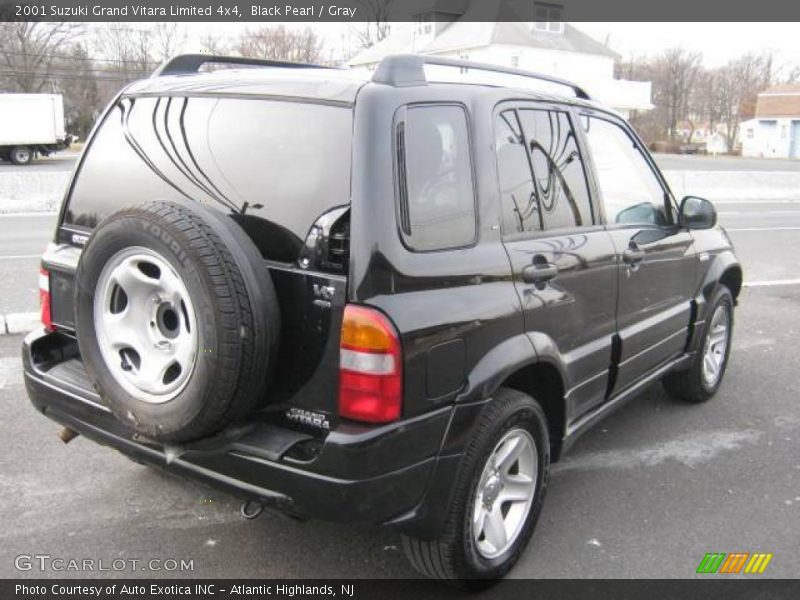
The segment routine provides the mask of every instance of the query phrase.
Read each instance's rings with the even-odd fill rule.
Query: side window
[[[609,223],[624,223],[665,225],[670,222],[665,209],[666,194],[655,174],[630,135],[620,126],[605,119],[594,117],[581,118],[593,159],[607,218]]]
[[[503,218],[502,226],[504,234],[510,234],[541,229],[541,225],[537,200],[528,159],[526,155],[525,145],[515,111],[511,110],[502,113],[496,117],[495,130],[495,145]]]
[[[401,226],[405,242],[414,250],[434,250],[459,247],[472,243],[476,237],[476,220],[475,201],[466,113],[462,107],[447,105],[435,105],[408,107],[404,120],[397,124],[397,140]]]
[[[568,114],[562,111],[525,109],[519,111],[523,131],[527,141],[541,213],[543,229],[552,229],[593,225],[593,220],[589,191],[582,159],[578,149],[575,133]]]

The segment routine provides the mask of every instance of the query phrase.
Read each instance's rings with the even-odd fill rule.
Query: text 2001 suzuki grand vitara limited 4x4
[[[406,554],[419,571],[433,577],[486,581],[506,574],[526,546],[542,506],[550,465],[581,432],[659,378],[671,394],[697,403],[715,394],[725,373],[742,270],[709,202],[689,196],[678,205],[640,140],[623,120],[592,102],[581,88],[563,81],[500,67],[408,55],[385,58],[370,80],[342,71],[263,61],[189,55],[168,61],[152,78],[131,85],[112,102],[83,153],[62,208],[54,241],[42,260],[43,329],[26,337],[23,350],[27,389],[35,406],[49,418],[137,460],[223,488],[248,500],[302,517],[378,523],[402,531]],[[437,69],[534,83],[550,93],[481,84],[431,81]],[[260,67],[199,72],[205,63],[240,63]]]

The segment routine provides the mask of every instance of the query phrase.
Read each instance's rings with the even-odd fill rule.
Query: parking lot
[[[670,400],[658,385],[584,436],[554,469],[544,509],[532,543],[513,572],[512,577],[563,578],[599,577],[690,578],[706,552],[768,552],[774,555],[764,577],[796,577],[800,570],[800,419],[797,343],[800,327],[800,189],[795,199],[765,200],[758,197],[716,202],[721,224],[729,230],[745,269],[746,284],[737,309],[733,351],[722,391],[709,403],[693,407]],[[14,556],[39,553],[64,558],[193,560],[193,571],[180,573],[125,571],[118,576],[274,577],[413,577],[394,534],[374,527],[292,522],[271,514],[249,522],[239,517],[239,503],[226,496],[134,464],[118,454],[80,438],[65,447],[56,436],[59,427],[35,412],[25,397],[19,360],[20,336],[1,336],[0,341],[0,389],[6,447],[0,458],[0,520],[8,525],[0,532],[0,577],[37,577],[42,572],[15,570]],[[37,256],[52,233],[53,215],[0,216],[0,307],[4,312],[35,310]],[[669,157],[666,168],[712,170],[694,157]],[[772,161],[735,162],[729,169],[772,171]]]

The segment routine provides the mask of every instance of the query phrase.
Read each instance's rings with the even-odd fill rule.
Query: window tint
[[[153,199],[191,199],[220,208],[240,212],[247,202],[247,215],[260,217],[299,249],[311,226],[321,214],[333,207],[349,203],[352,111],[346,108],[258,99],[210,98],[123,98],[111,111],[96,136],[82,165],[69,202],[65,220],[69,224],[91,229],[101,220],[119,209]]]
[[[582,160],[577,146],[575,133],[567,113],[558,111],[525,109],[519,111],[523,131],[527,140],[544,230],[569,227],[584,226],[593,224],[590,198]]]
[[[425,106],[408,108],[404,121],[398,124],[397,136],[400,182],[401,224],[405,241],[414,250],[427,250],[450,248],[467,245],[475,240],[476,232],[475,204],[466,114],[462,108],[454,106]]]
[[[503,218],[503,233],[510,234],[540,229],[540,219],[537,200],[524,141],[522,137],[515,111],[507,111],[497,116],[495,127],[495,145]]]
[[[633,140],[622,127],[606,119],[591,117],[586,117],[581,119],[586,132],[596,171],[608,223],[665,224],[669,222],[665,210],[665,192],[652,169]]]

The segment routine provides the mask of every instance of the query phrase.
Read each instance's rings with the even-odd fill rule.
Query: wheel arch
[[[727,285],[736,300],[741,290],[743,283],[743,271],[741,265],[733,253],[734,252],[728,250],[716,255],[704,275],[698,296],[706,302],[712,297],[720,283]]]
[[[725,285],[732,293],[735,305],[743,285],[743,268],[732,251],[725,251],[715,257],[705,274],[699,290],[693,301],[694,306],[692,321],[690,327],[690,336],[686,347],[687,351],[697,351],[699,342],[702,338],[709,304],[720,285]]]
[[[534,398],[541,406],[547,418],[551,449],[551,459],[553,463],[559,459],[566,430],[566,402],[564,384],[560,370],[552,363],[546,360],[538,360],[519,368],[512,373],[501,383],[500,387],[507,387],[524,393]]]
[[[482,401],[489,404],[499,388],[506,387],[522,392],[534,398],[541,406],[548,421],[552,460],[556,461],[560,455],[566,433],[568,383],[565,370],[555,343],[550,337],[535,333],[525,333],[506,340],[489,352],[473,371],[470,377],[472,393],[467,393],[463,399],[469,401]]]
[[[731,292],[735,301],[737,300],[742,288],[743,282],[743,272],[741,266],[737,263],[732,265],[728,266],[719,278],[719,283],[725,285]]]

